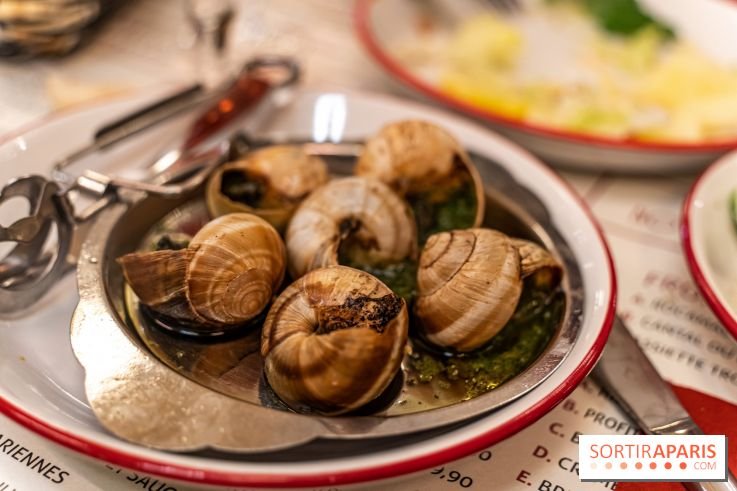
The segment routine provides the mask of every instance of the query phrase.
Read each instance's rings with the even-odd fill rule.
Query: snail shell
[[[378,180],[355,177],[349,177],[334,180],[314,191],[298,208],[289,224],[286,234],[286,243],[289,259],[289,269],[292,276],[297,278],[314,269],[338,264],[341,245],[351,241],[359,245],[367,263],[393,262],[417,257],[416,226],[408,204],[389,188]]]
[[[459,351],[469,351],[484,345],[504,327],[515,312],[523,287],[523,278],[543,268],[559,268],[558,263],[546,250],[530,242],[511,238],[500,232],[488,229],[466,229],[435,234],[429,238],[420,256],[418,272],[418,294],[415,309],[426,337],[436,345],[453,348]]]
[[[209,222],[193,238],[186,249],[130,253],[118,259],[127,282],[142,302],[155,311],[177,320],[196,324],[201,330],[210,331],[247,322],[264,310],[283,280],[286,260],[284,244],[276,230],[261,218],[248,214],[230,214]]]
[[[459,185],[465,179],[472,180],[476,201],[476,213],[473,226],[478,227],[483,221],[485,206],[485,193],[480,175],[464,149],[452,135],[442,128],[426,121],[408,120],[385,125],[374,137],[368,139],[353,171],[356,175],[374,177],[389,185],[403,196],[430,192],[437,194],[440,190]]]
[[[300,145],[276,145],[252,152],[244,159],[228,163],[215,170],[208,183],[206,191],[206,199],[209,213],[214,217],[236,212],[248,212],[263,218],[280,231],[284,230],[293,212],[304,197],[329,180],[327,166],[321,158],[307,154]]]
[[[518,249],[521,259],[521,277],[526,278],[544,270],[550,270],[556,274],[560,272],[560,265],[555,259],[547,250],[532,242],[515,238],[511,238],[513,245]]]
[[[379,280],[365,272],[342,266],[335,266],[311,271],[284,290],[271,307],[263,327],[261,353],[265,361],[265,375],[272,388],[282,400],[292,407],[306,406],[325,414],[336,415],[360,407],[376,398],[387,388],[400,367],[408,334],[408,314],[404,301]]]

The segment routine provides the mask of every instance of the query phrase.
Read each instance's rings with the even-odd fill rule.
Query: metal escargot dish
[[[259,452],[296,446],[318,439],[376,438],[435,429],[480,416],[523,395],[549,376],[564,359],[579,331],[583,287],[574,256],[533,194],[516,182],[500,165],[468,152],[446,130],[425,121],[403,121],[386,126],[364,142],[321,144],[295,141],[274,146],[265,141],[221,163],[199,189],[177,199],[129,192],[97,218],[98,239],[85,242],[79,266],[80,302],[73,321],[72,339],[75,352],[87,371],[87,392],[93,409],[104,426],[121,437],[153,447],[178,451],[208,448],[244,452]],[[100,342],[120,344],[115,357],[105,357],[94,348]]]

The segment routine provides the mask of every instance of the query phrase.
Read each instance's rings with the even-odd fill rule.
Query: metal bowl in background
[[[354,18],[357,36],[375,62],[409,94],[446,106],[485,124],[524,147],[554,166],[574,170],[597,172],[607,171],[629,174],[651,174],[685,172],[700,169],[725,153],[737,147],[737,138],[732,136],[717,140],[691,141],[648,141],[631,138],[622,139],[600,136],[533,123],[517,117],[511,117],[444,92],[438,85],[435,73],[428,69],[419,70],[397,56],[393,48],[408,39],[417,39],[424,32],[449,32],[463,19],[482,10],[484,2],[473,0],[356,0]],[[721,63],[737,64],[737,52],[734,48],[737,30],[737,10],[731,2],[688,0],[673,0],[669,2],[647,1],[653,13],[667,20],[684,38]],[[544,49],[529,54],[539,66],[554,66],[543,62],[554,55]],[[523,7],[515,16],[528,16],[536,2],[521,0]],[[555,66],[565,66],[570,60],[556,60]],[[547,40],[552,43],[556,37]]]

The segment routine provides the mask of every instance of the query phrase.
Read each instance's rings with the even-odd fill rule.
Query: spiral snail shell
[[[314,191],[298,208],[289,224],[286,234],[286,243],[289,260],[289,271],[295,279],[314,269],[338,264],[341,249],[350,248],[352,254],[366,256],[361,259],[367,263],[390,262],[417,257],[416,228],[411,211],[406,203],[388,187],[377,180],[358,177],[348,177],[334,180]]]
[[[238,213],[223,216],[208,223],[196,234],[185,249],[130,253],[117,259],[128,283],[141,302],[157,312],[176,320],[190,323],[199,330],[212,331],[245,323],[261,313],[270,302],[283,280],[286,260],[284,244],[276,230],[264,220],[254,215]]]
[[[311,271],[286,288],[273,304],[267,316],[262,333],[261,353],[265,360],[265,375],[272,388],[281,399],[293,408],[307,406],[322,413],[333,415],[344,413],[364,405],[379,396],[388,386],[400,367],[408,334],[408,315],[405,303],[380,281],[367,273],[343,266],[332,266]]]
[[[297,206],[312,191],[328,181],[328,172],[326,163],[319,157],[307,154],[300,145],[275,145],[251,152],[243,159],[228,163],[215,170],[208,183],[206,191],[206,198],[209,214],[214,217],[236,212],[246,212],[254,214],[266,220],[278,230],[283,231]]]
[[[463,148],[453,136],[442,128],[426,121],[406,120],[386,125],[374,136],[367,141],[354,169],[356,175],[377,178],[411,201],[419,199],[433,203],[439,203],[450,199],[454,193],[473,193],[474,202],[468,226],[479,227],[483,220],[485,208],[485,195],[482,180],[470,158]]]
[[[523,287],[523,279],[544,268],[561,268],[550,253],[534,243],[518,239],[513,239],[498,231],[478,228],[438,233],[429,238],[420,256],[418,272],[418,295],[415,306],[415,311],[425,335],[433,344],[461,351],[470,351],[484,345],[503,328],[515,312]]]

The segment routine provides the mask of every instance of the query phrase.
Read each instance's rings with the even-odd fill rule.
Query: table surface
[[[709,371],[715,355],[704,347],[718,345],[723,353],[737,352],[737,343],[725,335],[696,293],[679,249],[677,224],[680,204],[693,176],[650,179],[564,174],[588,202],[603,225],[615,257],[628,259],[616,262],[620,288],[620,310],[664,377],[737,405],[737,386]],[[130,1],[96,31],[91,41],[66,59],[0,63],[0,135],[21,132],[22,128],[51,113],[97,97],[165,83],[181,83],[203,75],[191,32],[185,20],[181,0]],[[470,478],[477,489],[612,489],[612,484],[578,482],[573,464],[577,459],[575,439],[576,433],[626,433],[635,431],[630,422],[591,381],[587,381],[559,407],[519,435],[476,455],[448,464],[442,472],[425,471],[400,483],[384,485],[380,489],[458,489],[458,482],[449,482],[445,475],[454,471]],[[351,2],[319,0],[251,0],[239,2],[226,63],[235,66],[255,53],[274,52],[298,56],[305,68],[305,85],[333,88],[353,88],[407,95],[377,68],[357,42],[352,31]],[[0,415],[0,446],[9,438],[47,457],[67,473],[62,484],[54,484],[0,452],[0,491],[27,489],[130,489],[192,489],[184,485],[160,481],[79,457],[47,442]],[[724,365],[737,371],[737,359],[722,360]],[[695,358],[706,360],[699,368],[687,360]],[[668,304],[679,304],[679,309],[663,308]],[[681,330],[656,328],[668,324]]]
[[[132,1],[114,14],[81,49],[66,58],[4,63],[0,65],[0,134],[13,130],[64,105],[70,96],[59,93],[75,87],[92,93],[103,88],[127,90],[168,82],[179,82],[199,76],[197,52],[192,48],[193,34],[185,19],[182,0]],[[320,0],[248,0],[235,3],[239,10],[230,29],[231,39],[226,56],[234,67],[253,54],[266,52],[297,55],[303,65],[305,84],[387,91],[391,90],[390,82],[370,59],[353,36],[351,12],[352,2]]]

